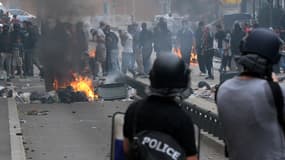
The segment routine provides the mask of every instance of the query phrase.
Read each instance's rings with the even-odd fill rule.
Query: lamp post
[[[272,17],[273,15],[273,0],[268,0],[269,6],[269,24],[271,28],[273,24],[272,20],[274,18]]]
[[[132,19],[132,22],[135,22],[136,18],[136,4],[135,0],[132,0],[132,17],[131,15]]]
[[[256,0],[253,0],[253,19],[257,18],[256,17]]]

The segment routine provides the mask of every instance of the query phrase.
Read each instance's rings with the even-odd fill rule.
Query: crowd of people
[[[0,17],[2,24],[0,31],[0,69],[6,71],[8,78],[12,78],[16,75],[22,76],[33,76],[33,67],[34,51],[36,43],[38,36],[38,32],[36,27],[32,23],[27,21],[21,22],[16,18],[18,17],[14,15],[12,19],[1,11],[0,13]]]
[[[235,57],[240,55],[240,41],[248,35],[252,29],[258,28],[258,24],[254,23],[250,25],[247,23],[235,22],[231,31],[225,30],[222,23],[217,24],[214,27],[207,25],[202,21],[197,24],[196,31],[193,31],[189,21],[183,20],[181,24],[181,29],[176,33],[172,33],[168,28],[167,23],[162,17],[156,26],[148,27],[146,23],[142,23],[141,26],[136,23],[128,26],[126,30],[112,29],[110,26],[103,22],[100,23],[100,27],[96,30],[92,30],[93,40],[97,42],[96,56],[98,56],[97,61],[104,74],[117,71],[124,73],[130,72],[134,76],[145,75],[149,74],[152,63],[153,56],[157,57],[163,54],[175,54],[175,49],[179,48],[181,58],[185,61],[186,65],[190,67],[191,52],[192,53],[196,54],[200,72],[200,76],[206,76],[205,79],[214,80],[213,63],[214,56],[221,57],[220,72],[233,71],[241,71],[240,66],[235,63],[234,58]],[[93,75],[97,76],[99,69],[98,64]],[[122,46],[122,62],[119,61],[120,53]],[[280,67],[285,66],[281,64]]]
[[[158,55],[162,54],[166,52],[171,52],[172,48],[172,36],[165,21],[161,20],[154,29],[153,31],[148,28],[147,23],[142,23],[141,26],[135,23],[128,26],[126,30],[112,30],[111,27],[103,22],[100,23],[100,27],[96,30],[92,30],[93,41],[94,39],[97,45],[96,50],[96,55],[97,61],[104,74],[107,75],[108,73],[117,72],[127,73],[128,70],[134,76],[143,75],[147,75],[150,71],[152,64],[151,60],[153,51],[155,51]],[[120,66],[119,59],[119,48],[122,47],[122,61]],[[95,75],[95,77],[98,73],[98,66]],[[137,67],[135,68],[135,63]]]
[[[98,76],[100,71],[105,75],[115,72],[120,72],[125,74],[129,72],[135,77],[148,75],[151,69],[153,62],[153,57],[157,57],[164,54],[174,54],[174,49],[178,48],[181,52],[181,57],[189,68],[192,53],[196,54],[199,66],[200,76],[206,76],[205,79],[214,79],[213,64],[213,59],[214,55],[221,58],[220,72],[232,70],[241,70],[240,66],[235,63],[233,57],[240,55],[240,41],[246,37],[252,28],[258,28],[257,24],[250,25],[237,22],[233,25],[232,31],[225,31],[222,24],[215,25],[215,31],[203,22],[202,21],[197,24],[196,31],[194,31],[188,20],[183,20],[181,24],[181,29],[176,33],[172,33],[168,28],[167,23],[162,17],[155,26],[149,26],[145,23],[140,24],[134,23],[128,26],[126,30],[115,29],[102,21],[96,30],[91,30],[92,40],[96,41],[96,57],[90,60],[88,65],[92,72],[94,77]],[[1,22],[5,22],[1,29],[0,39],[1,59],[0,67],[7,72],[8,76],[13,78],[15,74],[23,76],[33,76],[33,64],[39,65],[39,61],[35,59],[35,49],[37,42],[45,37],[50,37],[49,24],[43,24],[41,36],[38,31],[40,29],[30,22],[20,22],[15,16],[7,22],[7,14],[2,14]],[[88,38],[84,30],[83,24],[74,27],[66,25],[61,28],[59,24],[53,29],[56,30],[55,39],[65,39],[59,37],[67,37],[73,32],[77,34],[68,38],[73,41],[73,46],[81,46],[81,49],[71,49],[71,51],[62,51],[66,53],[71,53],[79,51],[81,53],[74,53],[78,57],[72,59],[82,60],[88,52]],[[276,72],[280,72],[280,68],[284,68],[284,59],[281,59],[280,67],[277,67]],[[88,63],[82,61],[77,63],[73,62],[72,65],[78,64],[82,67]],[[63,46],[59,46],[57,50],[62,50]],[[73,48],[68,45],[65,48]],[[76,67],[78,71],[80,67]],[[74,44],[76,40],[77,44]]]

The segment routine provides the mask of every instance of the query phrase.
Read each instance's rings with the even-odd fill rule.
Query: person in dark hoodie
[[[151,57],[153,50],[153,33],[149,30],[147,29],[147,25],[146,23],[142,23],[142,31],[140,33],[140,37],[139,35],[140,41],[140,46],[142,50],[143,63],[144,67],[144,73],[148,74],[150,72],[151,66]]]
[[[9,27],[8,25],[4,25],[3,28],[3,30],[1,34],[0,35],[0,43],[1,59],[1,65],[0,63],[1,70],[4,70],[5,69],[8,74],[9,68],[9,66],[7,65],[10,60],[12,56],[11,49],[11,45]]]
[[[245,34],[242,29],[239,23],[237,21],[234,25],[233,29],[231,33],[231,39],[230,43],[231,41],[230,47],[231,45],[231,50],[232,56],[231,56],[229,61],[230,65],[232,61],[232,58],[240,55],[240,43],[245,35]]]
[[[119,38],[118,37],[112,30],[111,32],[111,28],[108,24],[105,29],[106,39],[107,58],[107,62],[108,74],[114,72],[119,72],[120,70],[118,59],[119,52],[118,47]]]
[[[24,58],[25,56],[24,63],[24,76],[33,76],[33,61],[34,49],[36,44],[37,38],[37,34],[36,34],[32,24],[31,22],[25,22],[24,25]]]
[[[197,31],[195,33],[196,45],[196,49],[198,61],[200,72],[200,76],[202,76],[206,75],[206,67],[205,56],[202,51],[203,38],[203,34],[205,29],[205,25],[203,21],[202,21],[200,22],[199,22]]]
[[[12,56],[12,60],[10,64],[8,65],[11,65],[10,74],[12,79],[14,77],[14,73],[17,69],[17,75],[23,76],[23,66],[24,50],[23,46],[24,38],[23,32],[22,32],[20,24],[15,23],[13,26],[14,28],[12,32],[11,33],[11,39]]]
[[[154,45],[157,56],[159,56],[163,54],[170,53],[172,49],[172,46],[171,33],[168,28],[167,25],[167,23],[161,20],[160,23],[158,23],[157,27],[156,27],[154,35],[155,37]]]

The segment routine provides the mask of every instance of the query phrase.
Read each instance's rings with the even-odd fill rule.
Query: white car
[[[6,8],[2,2],[0,2],[0,10],[2,10],[5,14],[7,10]]]
[[[8,11],[13,17],[13,15],[17,15],[17,19],[21,21],[21,22],[26,21],[32,21],[37,18],[36,17],[36,16],[33,15],[23,10],[19,9],[8,9]]]

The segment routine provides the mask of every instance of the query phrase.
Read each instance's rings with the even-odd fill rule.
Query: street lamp
[[[256,17],[256,0],[253,0],[253,19],[257,18]]]
[[[273,15],[273,0],[268,0],[269,6],[269,24],[271,28],[273,24],[272,20],[274,18],[272,17]]]
[[[136,10],[136,4],[135,0],[132,0],[132,22],[135,22]]]

